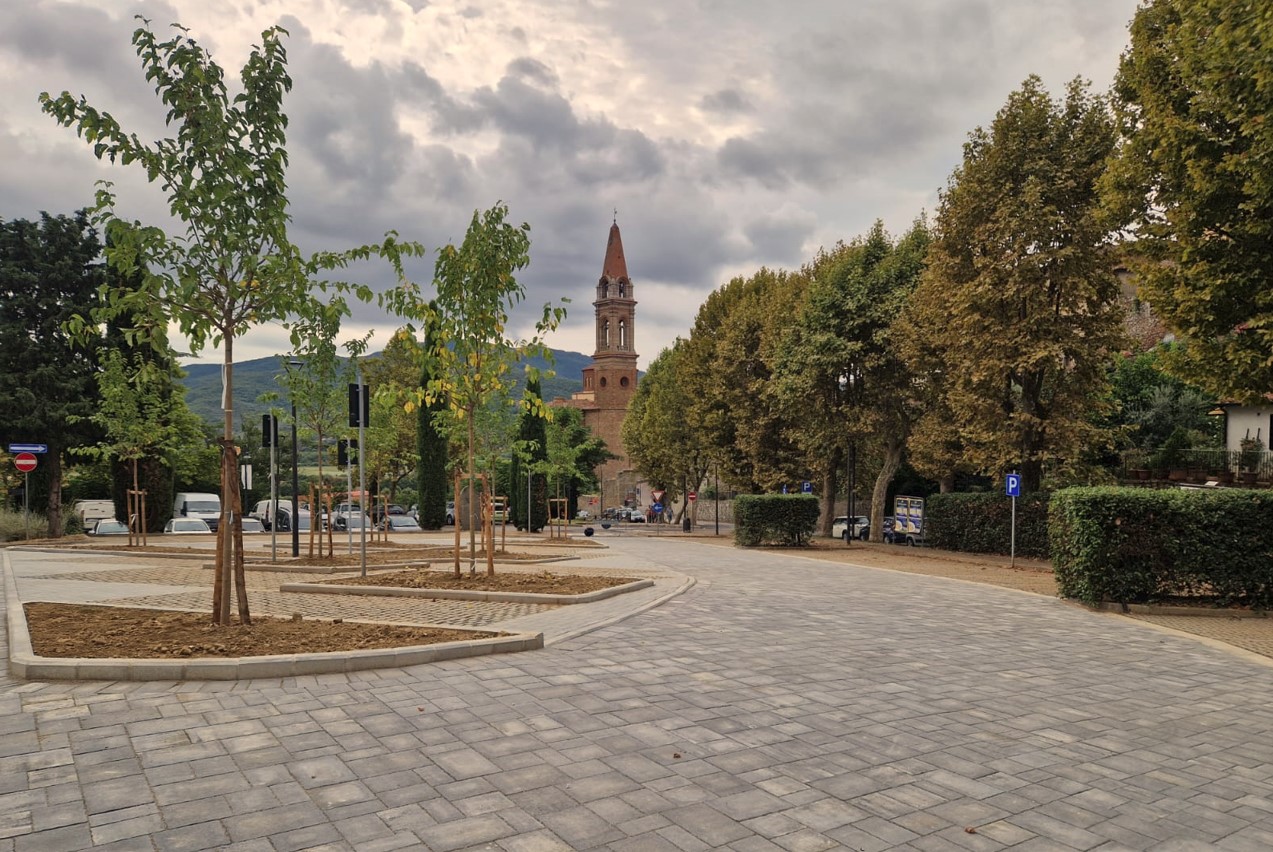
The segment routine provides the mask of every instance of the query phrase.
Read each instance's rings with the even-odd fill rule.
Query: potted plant
[[[1251,486],[1256,484],[1260,465],[1264,455],[1265,447],[1261,439],[1246,437],[1240,442],[1239,457],[1239,464],[1241,471],[1239,475],[1241,484]]]
[[[1191,448],[1192,442],[1187,431],[1178,426],[1169,436],[1156,455],[1155,468],[1168,471],[1168,479],[1172,481],[1184,481],[1187,476],[1186,459],[1186,451]]]

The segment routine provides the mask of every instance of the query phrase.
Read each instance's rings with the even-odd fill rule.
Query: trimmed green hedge
[[[1201,597],[1221,606],[1240,604],[1263,610],[1273,604],[1273,493],[1240,489],[1190,490],[1099,487],[1062,489],[1052,496],[1049,523],[1054,571],[1061,596],[1088,602],[1146,603],[1174,596]]]
[[[813,534],[820,512],[819,499],[810,495],[739,495],[734,502],[735,529],[735,543],[746,548],[765,544],[796,546],[806,544]]]
[[[924,525],[927,544],[935,548],[957,551],[1008,555],[1011,551],[1011,529],[1012,499],[1000,493],[947,493],[930,495],[926,500]],[[1031,494],[1017,499],[1016,554],[1021,556],[1047,558],[1049,554],[1048,533],[1048,494]]]

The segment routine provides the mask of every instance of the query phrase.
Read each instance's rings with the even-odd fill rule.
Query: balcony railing
[[[1129,482],[1162,483],[1180,483],[1232,485],[1268,487],[1273,484],[1273,453],[1265,451],[1232,451],[1221,449],[1192,449],[1180,451],[1174,464],[1165,465],[1155,451],[1134,450],[1126,451],[1122,457],[1122,479]]]

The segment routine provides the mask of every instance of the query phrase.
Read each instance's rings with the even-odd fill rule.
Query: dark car
[[[883,539],[885,543],[891,544],[895,542],[894,529],[894,516],[886,516],[883,520]],[[869,518],[866,525],[862,526],[859,533],[860,540],[867,541],[870,537]]]

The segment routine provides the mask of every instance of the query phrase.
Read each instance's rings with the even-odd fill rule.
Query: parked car
[[[886,516],[883,520],[883,541],[890,544],[895,543],[894,528],[894,516]],[[870,536],[869,520],[868,518],[867,525],[863,526],[859,534],[861,540],[868,540]]]
[[[448,501],[446,507],[446,525],[455,525],[455,505],[454,501]]]
[[[347,531],[353,529],[360,529],[368,524],[367,519],[359,504],[346,502],[338,505],[334,512],[335,519],[333,528],[337,531]]]
[[[278,508],[278,528],[279,532],[286,532],[290,533],[292,529],[291,520],[291,508],[290,503],[281,503]],[[301,507],[298,512],[298,530],[304,532],[308,532],[311,524],[311,516],[309,510]]]
[[[847,516],[834,518],[831,537],[847,541],[851,538],[865,538],[862,532],[869,527],[869,517],[859,515],[854,517],[851,530]]]
[[[105,519],[96,521],[90,529],[85,532],[90,535],[98,536],[115,535],[129,535],[129,529],[127,524],[114,519]]]
[[[164,534],[208,534],[212,532],[208,523],[201,518],[175,517],[168,521],[164,529]]]
[[[421,528],[416,520],[408,515],[402,514],[401,515],[389,514],[381,523],[381,529],[387,532],[394,533],[399,533],[422,532]]]
[[[211,530],[215,531],[219,523],[220,514],[222,508],[220,498],[217,494],[198,492],[180,492],[175,495],[173,507],[174,517],[192,518],[204,520]]]
[[[241,517],[242,532],[245,534],[257,534],[266,532],[264,525],[259,519],[249,516]]]
[[[73,505],[73,512],[80,517],[83,527],[86,531],[92,529],[97,521],[102,520],[115,521],[115,506],[113,500],[101,499],[93,500],[78,500]]]

